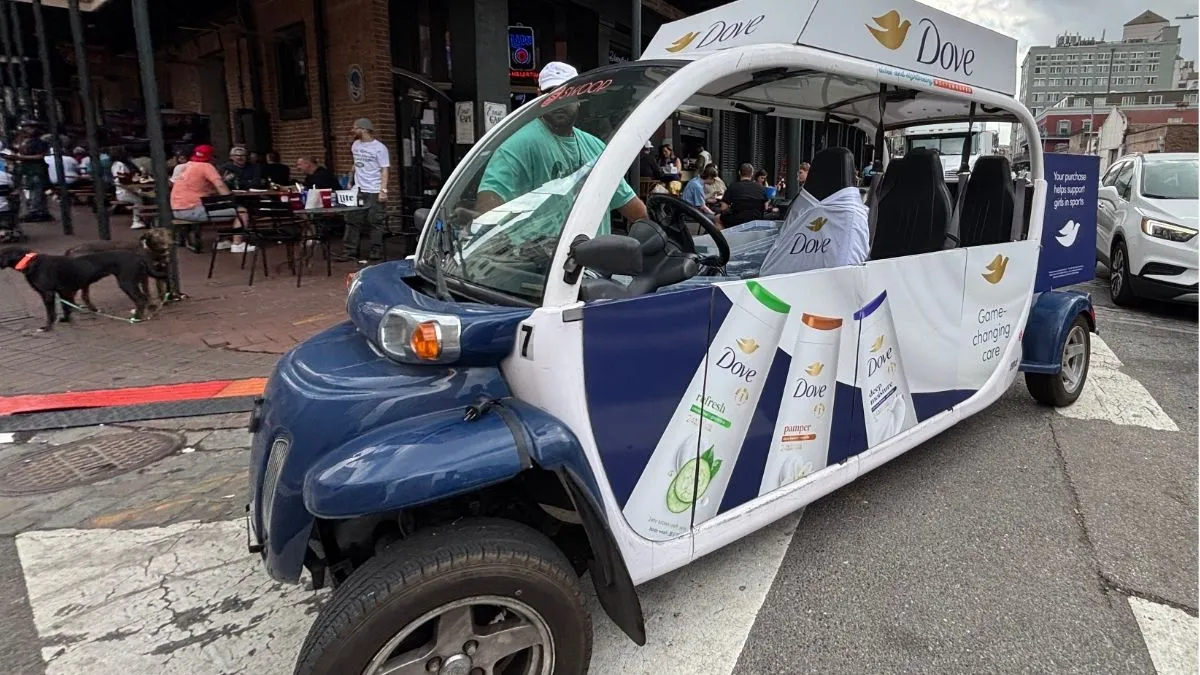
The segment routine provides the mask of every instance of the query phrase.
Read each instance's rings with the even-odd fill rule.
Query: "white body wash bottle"
[[[760,496],[822,469],[827,463],[837,379],[837,368],[843,322],[841,318],[824,317],[805,313],[801,316],[787,380],[787,386],[780,408],[759,491]]]
[[[693,509],[697,525],[716,514],[770,369],[790,307],[758,282],[750,281],[730,292],[733,305],[709,346],[704,362],[700,364],[622,512],[637,533],[650,540],[667,540],[686,534],[693,524]]]
[[[854,319],[860,322],[858,357],[858,384],[861,388],[868,447],[872,447],[914,426],[917,422],[915,409],[902,363],[893,320],[887,300],[887,293],[884,291],[854,314]]]

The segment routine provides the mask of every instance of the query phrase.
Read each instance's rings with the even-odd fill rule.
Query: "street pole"
[[[98,236],[103,240],[111,240],[111,235],[106,204],[107,185],[106,174],[101,164],[96,113],[92,96],[90,72],[84,45],[83,27],[79,0],[68,0],[69,17],[79,81],[79,89],[85,121],[87,144],[92,169],[89,176],[92,181],[94,196],[94,205],[98,226]]]
[[[0,42],[2,42],[5,59],[5,66],[8,84],[14,96],[11,100],[15,102],[18,84],[14,68],[14,55],[12,47],[11,34],[7,13],[0,8]],[[14,107],[9,105],[10,99],[6,94],[4,98],[4,115],[6,120],[16,112]]]
[[[149,0],[132,0],[133,21],[145,108],[145,112],[158,210],[158,226],[170,227],[172,215],[169,196],[169,185],[166,167],[166,153],[155,71],[154,57],[147,6]],[[172,290],[177,296],[182,296],[179,276],[176,246],[172,245],[170,249],[170,279]]]
[[[10,14],[10,24],[15,45],[20,88],[18,92],[18,108],[24,112],[33,112],[29,109],[31,101],[29,95],[27,72],[25,64],[25,55],[23,43],[23,34],[16,1],[12,0],[5,0],[9,6]]]
[[[632,60],[636,60],[640,58],[642,51],[642,0],[633,0],[632,5],[631,40],[631,54]]]
[[[32,0],[36,36],[38,43],[38,52],[42,65],[43,81],[42,86],[45,93],[47,116],[52,136],[51,145],[58,182],[63,231],[64,235],[73,235],[73,226],[71,220],[71,210],[72,204],[65,176],[62,153],[62,144],[58,120],[57,101],[54,95],[54,91],[42,9],[42,0]]]

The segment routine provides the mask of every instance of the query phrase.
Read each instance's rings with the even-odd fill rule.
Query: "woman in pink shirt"
[[[247,215],[244,209],[238,208],[225,209],[209,212],[203,207],[202,198],[214,195],[227,195],[231,192],[212,163],[213,149],[211,145],[198,145],[171,188],[170,200],[174,219],[199,223],[236,219],[238,228],[243,227],[247,221]],[[236,254],[250,250],[239,235],[231,242],[217,242],[218,249],[228,248]],[[193,228],[193,236],[198,238],[198,229]]]

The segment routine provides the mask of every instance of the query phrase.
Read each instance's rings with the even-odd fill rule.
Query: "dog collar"
[[[28,266],[39,254],[35,252],[28,252],[17,263],[14,268],[17,271],[24,271]]]

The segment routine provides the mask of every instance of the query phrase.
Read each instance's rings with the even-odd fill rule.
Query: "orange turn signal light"
[[[441,356],[442,348],[440,326],[434,321],[425,321],[415,327],[410,338],[410,347],[414,355],[425,360],[436,360]]]
[[[348,292],[350,289],[358,273],[359,272],[351,272],[346,274],[345,281],[345,285]]]

